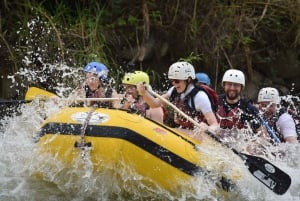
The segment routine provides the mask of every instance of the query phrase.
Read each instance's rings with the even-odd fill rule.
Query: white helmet
[[[259,91],[258,95],[258,99],[257,101],[258,103],[263,102],[269,102],[273,103],[278,104],[280,103],[280,99],[278,90],[274,88],[270,87],[265,87],[267,88],[263,88]]]
[[[187,80],[190,76],[194,81],[195,77],[195,71],[193,65],[187,62],[177,62],[173,64],[169,67],[168,75],[168,79],[174,79],[183,80]]]
[[[222,80],[222,84],[224,84],[224,82],[229,82],[241,84],[244,88],[245,86],[245,77],[243,72],[239,70],[234,69],[230,69],[225,72]]]

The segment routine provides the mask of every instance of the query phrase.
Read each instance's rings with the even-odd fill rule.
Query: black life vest
[[[86,98],[111,98],[112,97],[113,89],[109,87],[106,88],[105,91],[104,97],[102,97],[104,96],[97,91],[99,90],[91,91],[90,88],[87,86],[84,87],[86,94]],[[110,101],[92,101],[91,100],[90,105],[95,105],[95,103],[98,107],[111,108],[112,106],[112,102]]]
[[[132,113],[136,113],[145,117],[146,117],[146,111],[151,108],[149,106],[146,102],[142,103],[139,102],[140,98],[140,96],[138,96],[138,97],[132,105],[128,108],[128,112]]]
[[[196,111],[195,106],[194,99],[195,95],[201,90],[198,88],[194,87],[189,94],[188,93],[182,101],[180,97],[182,95],[178,93],[177,92],[175,88],[174,88],[169,99],[171,103],[172,103],[183,112],[192,118],[197,120],[199,122],[207,122],[204,117],[204,116],[201,111]],[[176,127],[177,126],[187,129],[192,129],[194,128],[194,124],[183,117],[179,115],[179,116],[173,113],[172,117],[174,121],[168,123]],[[189,101],[191,101],[191,105],[188,105]]]

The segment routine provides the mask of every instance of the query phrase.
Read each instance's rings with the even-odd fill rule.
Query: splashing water
[[[141,182],[144,178],[133,171],[127,165],[121,162],[115,167],[106,166],[106,171],[96,174],[93,171],[93,167],[87,154],[83,161],[81,154],[76,158],[72,168],[69,167],[55,157],[37,152],[34,141],[35,137],[35,133],[43,119],[37,112],[37,105],[32,104],[22,108],[22,114],[18,116],[14,116],[4,120],[1,132],[1,138],[0,145],[5,152],[1,152],[0,163],[1,168],[0,173],[1,177],[0,200],[146,200],[184,200],[192,198],[199,199],[207,198],[211,197],[207,184],[215,188],[210,182],[203,181],[197,185],[199,195],[187,192],[175,197],[165,190],[160,188],[154,184],[150,187],[142,184]],[[195,178],[195,182],[200,181],[202,178]],[[37,171],[43,173],[42,175],[36,175]]]
[[[206,164],[206,168],[212,170],[209,178],[200,174],[196,176],[188,183],[183,184],[182,189],[178,189],[177,194],[173,194],[159,187],[152,181],[148,179],[149,186],[140,181],[147,179],[120,161],[117,166],[106,167],[106,171],[99,173],[94,172],[92,163],[89,159],[89,152],[84,153],[84,161],[82,154],[78,154],[71,168],[55,157],[39,153],[35,146],[36,133],[44,118],[59,111],[59,107],[50,102],[45,102],[41,111],[39,99],[23,106],[16,110],[14,115],[5,117],[1,122],[0,144],[3,151],[0,158],[1,174],[0,200],[46,200],[70,200],[192,200],[289,200],[300,200],[300,173],[299,169],[300,163],[299,157],[300,153],[300,144],[295,145],[283,144],[279,146],[269,146],[266,153],[267,159],[292,177],[292,184],[288,192],[281,196],[277,195],[261,184],[246,169],[241,180],[237,181],[237,187],[234,192],[226,196],[219,194],[214,181],[210,178],[217,178],[210,164]],[[79,82],[81,75],[78,70],[61,64],[52,65],[48,64],[40,71],[31,71],[27,68],[23,68],[10,78],[14,80],[15,76],[21,76],[28,79],[26,83],[47,82],[47,75],[42,74],[44,70],[59,72],[60,78],[53,87],[59,96],[65,96],[72,90],[72,86]],[[231,174],[229,166],[237,166],[244,167],[243,163],[237,164],[224,153],[217,153],[214,148],[200,147],[201,151],[207,153],[222,166],[226,163],[224,170],[227,174]],[[234,146],[240,150],[244,149],[248,142],[257,139],[247,139],[243,134]],[[67,81],[73,76],[71,84]],[[14,84],[18,84],[15,80]]]
[[[38,109],[39,104],[35,101],[28,105],[23,105],[20,109],[21,114],[12,115],[1,120],[2,125],[0,136],[1,138],[0,143],[2,150],[0,160],[0,173],[1,177],[0,200],[109,200],[271,200],[299,200],[300,178],[299,168],[300,164],[299,159],[300,149],[299,145],[293,145],[283,144],[269,148],[269,152],[273,154],[267,159],[292,177],[292,184],[288,192],[281,196],[275,194],[261,184],[251,175],[245,171],[242,179],[237,182],[237,188],[235,192],[226,197],[217,193],[213,194],[210,192],[218,192],[214,183],[202,175],[197,176],[189,183],[184,184],[186,188],[178,189],[178,194],[174,195],[156,185],[151,180],[148,182],[153,184],[149,186],[142,183],[143,176],[139,175],[126,164],[120,163],[116,166],[107,167],[105,172],[97,173],[93,172],[93,167],[87,153],[84,160],[80,154],[75,159],[72,169],[61,161],[57,160],[55,156],[49,156],[38,152],[35,146],[35,134],[43,120],[43,117],[49,115],[58,111],[60,109],[49,103],[46,114],[41,114]],[[207,153],[222,165],[225,162],[229,163],[228,166],[243,166],[243,164],[236,164],[224,153],[215,152],[213,147],[209,148],[205,147],[202,151]],[[282,157],[275,157],[273,153],[284,153],[286,155]],[[36,172],[41,172],[43,175],[36,175]],[[206,164],[208,169],[210,169],[210,164]]]
[[[40,101],[36,100],[29,104],[23,105],[8,116],[1,119],[0,124],[0,146],[2,150],[0,157],[0,200],[72,200],[76,201],[93,200],[183,200],[235,200],[239,201],[280,200],[300,200],[300,148],[299,144],[295,145],[284,144],[268,147],[267,159],[292,177],[292,184],[288,192],[281,196],[277,195],[261,184],[245,168],[242,179],[237,182],[237,188],[227,196],[220,195],[212,178],[217,177],[209,163],[205,167],[212,170],[212,175],[204,176],[200,174],[196,176],[188,183],[183,183],[182,188],[177,190],[176,194],[172,194],[156,185],[153,181],[138,174],[126,164],[121,161],[115,166],[107,165],[106,171],[99,173],[94,172],[92,162],[89,158],[89,152],[79,153],[71,168],[62,161],[57,160],[56,156],[51,156],[40,153],[36,147],[36,132],[46,117],[58,111],[58,107],[48,102],[44,103],[44,110],[40,111]],[[58,96],[65,97],[82,80],[81,68],[71,67],[61,63],[45,61],[47,44],[44,49],[39,47],[40,39],[50,37],[38,37],[42,35],[54,35],[53,30],[38,17],[27,24],[31,35],[23,39],[27,52],[22,61],[24,66],[13,75],[7,76],[16,87],[25,89],[32,85],[39,84],[55,92]],[[227,163],[223,170],[230,175],[230,166],[244,167],[242,163],[238,164],[225,153],[216,152],[213,147],[208,148],[199,147],[203,152],[207,153],[222,166]],[[38,38],[33,35],[35,27],[45,27],[40,34],[36,34]],[[245,146],[245,141],[241,138],[236,146],[241,148]],[[147,179],[149,186],[140,181]],[[168,88],[166,83],[161,90]],[[38,68],[32,63],[39,63]],[[61,52],[58,48],[56,52]]]

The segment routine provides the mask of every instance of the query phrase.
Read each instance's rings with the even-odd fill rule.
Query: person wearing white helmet
[[[251,100],[248,100],[242,97],[241,93],[245,86],[245,76],[243,72],[239,70],[235,69],[228,69],[224,74],[222,79],[222,83],[224,94],[219,95],[219,103],[218,108],[216,114],[218,121],[220,125],[220,129],[218,133],[217,133],[224,142],[229,143],[229,146],[235,146],[237,142],[239,142],[244,139],[246,143],[242,144],[244,150],[248,153],[256,155],[260,155],[265,152],[265,148],[262,144],[270,144],[269,140],[269,136],[263,126],[257,114],[259,113],[258,109],[254,105]],[[250,140],[255,136],[255,141]]]
[[[271,128],[279,138],[281,142],[295,143],[299,142],[297,140],[297,134],[295,122],[292,117],[292,116],[288,114],[288,113],[284,107],[280,108],[279,109],[280,99],[278,89],[270,87],[266,87],[264,88],[263,88],[259,91],[258,96],[257,102],[259,107],[259,109],[263,115],[264,118],[268,123]]]
[[[239,70],[235,69],[228,69],[224,74],[222,79],[222,83],[224,94],[219,95],[219,104],[218,109],[216,113],[217,118],[220,124],[220,128],[228,131],[232,134],[232,129],[246,129],[250,127],[256,133],[261,126],[259,121],[254,114],[258,112],[257,108],[253,105],[251,101],[242,98],[241,93],[245,85],[245,77],[243,72]],[[222,133],[226,136],[227,134]]]
[[[218,124],[209,99],[208,95],[204,92],[196,88],[195,85],[196,80],[194,67],[190,63],[186,62],[177,62],[172,64],[169,68],[168,75],[169,82],[173,85],[166,93],[161,96],[168,100],[175,105],[182,111],[193,118],[197,119],[198,122],[202,122],[203,128],[207,127],[207,123],[211,128],[218,129]],[[143,95],[144,100],[153,108],[159,107],[164,103],[158,98],[154,98],[145,88],[141,83],[138,86],[139,93]],[[194,125],[190,122],[175,113],[174,116],[174,120],[175,126],[180,128],[192,130],[194,129]],[[202,138],[199,136],[193,136],[194,138],[198,139]]]
[[[131,111],[129,112],[134,112],[151,119],[160,123],[163,123],[164,113],[162,107],[152,108],[150,108],[148,104],[144,101],[143,97],[139,94],[136,85],[139,83],[144,83],[145,86],[150,87],[150,80],[148,74],[142,71],[133,71],[135,72],[130,72],[125,74],[122,80],[122,84],[124,85],[125,89],[125,94],[123,94],[124,99],[123,104],[120,109],[125,109]]]

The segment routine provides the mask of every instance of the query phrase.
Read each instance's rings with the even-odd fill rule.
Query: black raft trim
[[[127,128],[111,126],[104,126],[88,125],[86,129],[85,136],[100,137],[118,138],[119,139],[125,140],[133,144],[147,152],[159,158],[165,162],[182,171],[189,175],[194,175],[200,171],[203,171],[202,168],[188,161],[156,143],[141,135],[134,131]],[[39,136],[41,137],[46,134],[54,134],[58,133],[64,135],[80,135],[82,125],[78,124],[49,123],[40,128]]]
[[[112,126],[104,126],[88,125],[86,129],[85,136],[100,137],[118,138],[119,139],[125,140],[133,144],[158,158],[185,173],[189,175],[194,176],[200,173],[208,174],[208,171],[207,171],[193,163],[190,162],[167,149],[154,142],[143,136],[134,131],[127,128]],[[82,125],[78,124],[56,123],[48,123],[42,127],[39,132],[39,138],[47,134],[77,135],[80,135]],[[228,186],[232,186],[232,181],[227,180],[226,178],[222,177],[218,183],[220,182],[223,189],[227,190]]]

